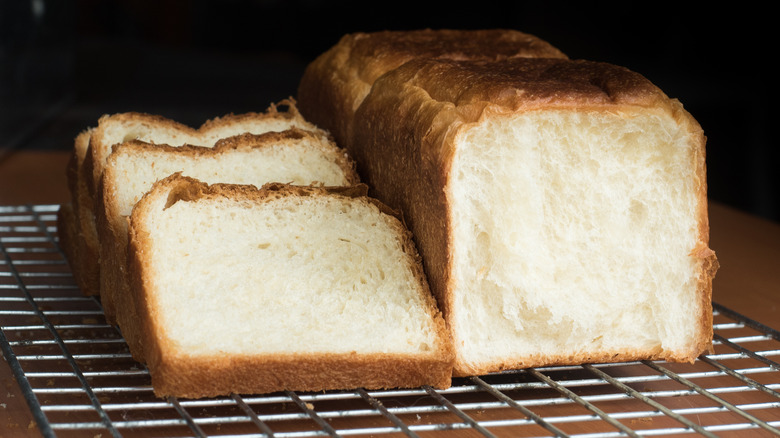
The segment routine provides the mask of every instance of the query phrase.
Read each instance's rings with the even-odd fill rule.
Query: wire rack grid
[[[780,332],[715,304],[714,353],[700,357],[693,365],[649,361],[528,369],[454,380],[451,388],[439,391],[427,387],[402,390],[370,391],[362,390],[309,393],[285,392],[261,395],[245,395],[193,400],[154,397],[147,369],[133,360],[118,329],[105,323],[99,300],[80,294],[56,238],[57,205],[0,206],[0,347],[43,437],[100,437],[113,436],[208,437],[247,436],[270,437],[358,436],[562,436],[605,437],[632,436],[780,436]]]

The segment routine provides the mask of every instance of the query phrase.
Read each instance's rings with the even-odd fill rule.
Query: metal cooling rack
[[[75,284],[56,239],[56,205],[0,207],[0,346],[41,433],[46,437],[167,436],[266,436],[289,437],[337,436],[579,436],[596,437],[678,435],[731,436],[780,436],[780,332],[715,304],[715,351],[688,365],[643,361],[639,362],[530,369],[456,380],[448,391],[428,388],[387,391],[343,391],[316,393],[285,392],[266,395],[241,395],[201,400],[157,399],[153,394],[147,369],[132,360],[120,333],[105,322],[99,300],[82,295]]]

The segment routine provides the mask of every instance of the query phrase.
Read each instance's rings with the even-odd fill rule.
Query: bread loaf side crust
[[[565,54],[547,42],[533,35],[509,29],[460,30],[452,29],[421,29],[408,31],[389,31],[347,34],[340,39],[337,44],[314,60],[305,71],[299,85],[297,97],[302,115],[320,127],[327,127],[339,144],[344,143],[351,128],[352,117],[376,79],[412,59],[441,59],[487,61],[529,57],[542,58],[566,58]]]
[[[313,391],[333,389],[414,387],[424,385],[447,389],[451,383],[453,352],[448,330],[432,296],[409,231],[398,221],[398,232],[402,234],[403,250],[415,260],[415,274],[423,287],[427,312],[434,322],[437,339],[434,351],[419,355],[383,354],[315,354],[309,353],[273,355],[229,355],[201,357],[178,351],[167,338],[155,304],[153,269],[146,254],[149,249],[148,233],[143,225],[145,215],[155,214],[153,200],[165,200],[165,209],[179,202],[195,202],[201,199],[226,197],[237,202],[263,203],[287,196],[341,196],[359,199],[377,206],[383,211],[393,211],[377,200],[366,197],[367,187],[362,184],[346,187],[310,187],[273,183],[257,188],[253,186],[229,184],[205,184],[194,179],[175,174],[161,181],[136,206],[131,214],[129,264],[131,283],[140,322],[129,335],[142,340],[156,395],[172,395],[191,398],[239,393],[264,393],[284,390]]]
[[[699,279],[700,314],[697,338],[686,352],[625,351],[563,357],[509,358],[505,362],[479,365],[456,363],[455,375],[470,375],[510,368],[604,360],[631,360],[641,358],[665,359],[673,361],[692,361],[701,353],[711,348],[712,323],[711,306],[711,284],[717,265],[715,255],[708,247],[708,233],[704,160],[704,138],[700,126],[680,105],[640,75],[621,67],[601,63],[555,59],[515,59],[492,63],[420,59],[410,61],[379,79],[356,113],[354,129],[345,145],[356,160],[363,181],[370,185],[378,198],[403,212],[416,238],[433,291],[446,317],[452,312],[452,292],[457,286],[451,276],[454,245],[450,210],[452,161],[459,136],[470,127],[490,117],[506,117],[525,112],[552,109],[616,113],[638,111],[671,115],[689,132],[695,155],[692,159],[697,177],[699,243],[694,255],[701,267]]]

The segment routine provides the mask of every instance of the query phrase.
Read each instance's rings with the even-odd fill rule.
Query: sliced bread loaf
[[[258,187],[270,182],[278,182],[302,185],[350,186],[359,182],[352,160],[328,138],[319,133],[293,128],[285,131],[260,134],[245,134],[220,140],[212,147],[183,145],[178,147],[147,143],[136,140],[116,145],[107,160],[101,180],[96,210],[101,266],[101,298],[108,323],[116,323],[125,331],[138,322],[138,317],[134,314],[126,268],[127,232],[127,221],[134,205],[151,188],[153,183],[170,175],[179,172],[208,183],[222,182],[254,185]],[[133,339],[129,339],[134,358],[143,361],[143,345],[132,345]]]
[[[330,389],[414,387],[427,384],[442,388],[450,386],[452,355],[446,328],[428,288],[415,247],[405,226],[382,205],[365,196],[365,186],[335,189],[271,184],[259,189],[252,186],[220,184],[210,185],[177,174],[160,181],[135,205],[130,219],[129,268],[141,320],[137,333],[125,333],[142,339],[155,393],[160,396],[197,397],[236,393],[263,393],[282,390],[315,391]]]
[[[380,200],[403,211],[424,259],[427,275],[453,336],[456,352],[455,375],[465,375],[544,365],[641,359],[692,361],[712,346],[711,282],[718,264],[708,245],[708,231],[704,137],[701,127],[677,100],[671,99],[641,75],[615,65],[562,59],[510,59],[491,63],[418,58],[410,61],[380,77],[355,112],[353,127],[343,144],[358,163],[358,171]],[[317,121],[332,118],[332,107],[312,105],[301,109]],[[362,71],[318,72],[324,82],[341,75],[361,76]],[[343,117],[354,117],[348,109]]]

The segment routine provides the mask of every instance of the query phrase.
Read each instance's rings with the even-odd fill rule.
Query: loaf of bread
[[[204,183],[176,174],[158,182],[133,208],[129,225],[129,268],[141,320],[138,336],[143,339],[154,392],[160,396],[198,397],[237,393],[263,393],[281,390],[313,391],[350,388],[388,388],[427,385],[443,388],[450,386],[452,355],[448,333],[430,292],[415,248],[406,228],[387,208],[365,195],[365,187],[331,188],[271,184],[259,189],[252,186]]]
[[[107,321],[112,324],[117,323],[123,331],[140,320],[134,315],[126,269],[127,233],[127,220],[135,203],[149,190],[154,182],[179,172],[207,183],[226,183],[249,184],[259,187],[270,182],[277,182],[306,185],[350,186],[359,182],[352,160],[332,140],[321,133],[293,128],[285,131],[260,134],[244,134],[220,140],[212,147],[183,145],[175,147],[161,144],[150,144],[136,140],[116,145],[105,163],[97,198],[96,211],[101,267],[101,299]],[[143,346],[128,336],[131,353],[138,361],[143,361]]]
[[[357,108],[339,108],[311,99],[300,100],[302,113],[325,129],[342,130],[335,118],[353,119],[349,132],[341,133],[343,144],[356,161],[361,178],[382,202],[401,210],[416,239],[432,289],[452,333],[456,357],[454,374],[461,376],[534,366],[643,359],[691,361],[712,347],[711,283],[718,265],[714,252],[709,248],[704,137],[701,127],[684,108],[639,74],[614,65],[557,58],[517,58],[494,61],[465,61],[419,56],[379,76]],[[348,100],[366,85],[362,78],[372,76],[359,61],[344,59],[326,69],[314,62],[302,80],[301,89],[333,81],[334,101]],[[387,48],[375,42],[379,59]]]
[[[294,100],[285,100],[270,106],[264,113],[233,114],[207,121],[200,128],[193,128],[161,116],[132,112],[101,116],[96,127],[90,128],[77,137],[73,155],[68,171],[70,180],[72,204],[78,232],[76,248],[65,250],[66,254],[72,254],[76,257],[68,260],[83,292],[88,295],[100,295],[100,271],[99,246],[94,211],[98,186],[106,160],[115,144],[135,139],[153,143],[162,143],[174,146],[186,144],[213,146],[218,139],[244,133],[258,134],[270,131],[280,131],[293,127],[315,131],[317,127],[307,121],[298,113]],[[62,236],[66,242],[69,236]]]
[[[355,33],[344,35],[337,44],[314,60],[307,68],[300,83],[297,96],[301,108],[318,108],[303,115],[318,126],[326,126],[339,144],[347,140],[346,133],[350,131],[353,115],[377,78],[414,58],[492,61],[517,58],[538,57],[566,58],[565,54],[547,42],[533,35],[509,29],[459,30],[450,29],[425,29],[406,31],[385,31],[370,33]]]

